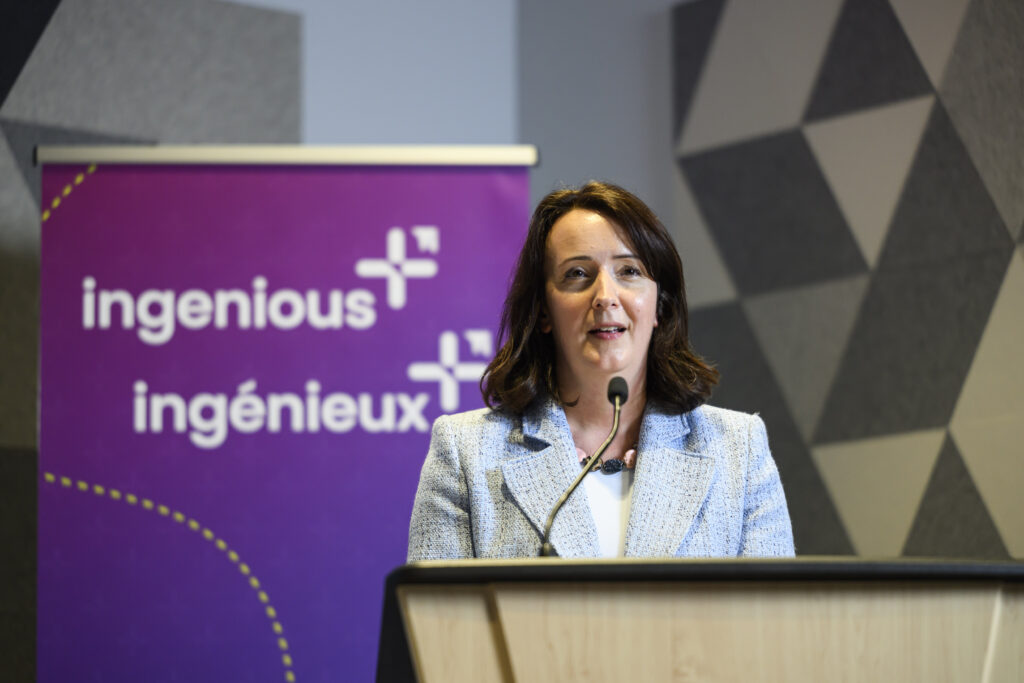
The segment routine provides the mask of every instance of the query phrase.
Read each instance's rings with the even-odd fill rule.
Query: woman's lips
[[[595,328],[589,331],[588,334],[604,340],[612,340],[620,337],[625,333],[625,328],[619,326],[611,325],[609,326],[603,326]]]

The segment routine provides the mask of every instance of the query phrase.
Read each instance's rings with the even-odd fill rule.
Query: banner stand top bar
[[[299,164],[351,165],[510,166],[535,166],[538,162],[538,151],[534,145],[416,145],[412,146],[384,145],[307,146],[301,145],[149,145],[77,146],[38,146],[35,151],[35,164],[53,163],[58,164],[88,163],[119,164],[255,164],[276,165]]]

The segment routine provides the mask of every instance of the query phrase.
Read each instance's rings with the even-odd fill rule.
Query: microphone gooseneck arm
[[[550,540],[551,530],[555,517],[563,505],[596,463],[614,439],[617,433],[619,426],[621,407],[628,395],[625,381],[619,377],[614,377],[609,384],[608,396],[614,405],[613,425],[610,434],[589,460],[571,485],[562,495],[551,510],[546,522],[542,539],[541,557],[549,557],[555,555]]]

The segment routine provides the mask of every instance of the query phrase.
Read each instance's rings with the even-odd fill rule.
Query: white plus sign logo
[[[478,382],[486,368],[486,362],[459,362],[459,337],[454,331],[443,331],[439,337],[439,362],[415,362],[410,364],[407,369],[408,378],[414,382],[435,381],[439,382],[440,407],[447,412],[457,410],[459,405],[459,382],[468,381]],[[491,331],[484,329],[464,330],[464,335],[470,347],[470,354],[490,359],[493,351]]]
[[[387,303],[391,309],[403,309],[407,299],[406,279],[411,278],[433,278],[437,273],[438,269],[436,260],[428,258],[406,258],[406,234],[401,228],[395,227],[388,231],[386,239],[386,259],[366,258],[358,260],[355,265],[355,273],[362,278],[387,278]],[[415,226],[410,229],[420,252],[437,254],[439,250],[439,229],[435,226]]]

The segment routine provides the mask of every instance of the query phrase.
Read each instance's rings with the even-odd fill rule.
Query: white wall
[[[509,144],[517,142],[516,0],[432,0],[426,3],[407,0],[251,0],[243,4],[293,11],[303,16],[303,142],[314,144],[369,143],[411,144]]]
[[[534,202],[560,183],[576,184],[591,179],[609,180],[634,191],[668,222],[673,214],[674,157],[673,153],[671,55],[671,7],[680,0],[520,0],[519,55],[520,70],[519,139],[539,145],[542,165],[531,176]]]

